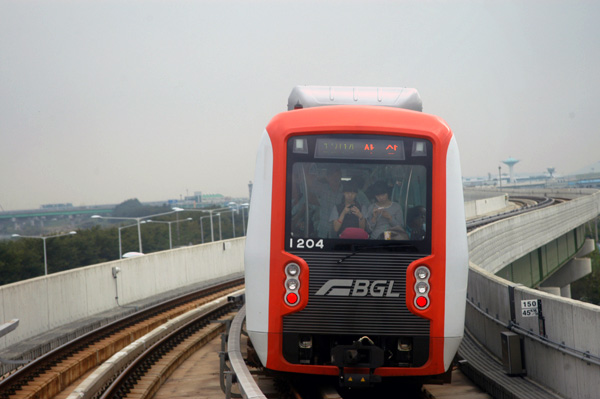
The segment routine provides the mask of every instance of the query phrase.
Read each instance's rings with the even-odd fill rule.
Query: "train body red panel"
[[[368,105],[335,105],[292,110],[275,116],[266,128],[259,147],[249,220],[245,261],[246,273],[247,329],[261,362],[269,369],[299,373],[341,375],[358,370],[373,376],[429,376],[442,374],[448,370],[463,335],[468,260],[460,168],[456,144],[448,125],[438,117],[400,108]]]

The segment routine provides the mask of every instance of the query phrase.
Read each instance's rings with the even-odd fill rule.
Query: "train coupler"
[[[374,345],[363,344],[360,340],[355,342],[351,345],[339,345],[334,347],[331,352],[334,365],[341,368],[363,368],[374,369],[383,366],[384,362],[384,350]]]
[[[381,382],[381,377],[373,374],[374,370],[384,365],[384,350],[372,344],[371,339],[355,341],[352,345],[339,345],[334,347],[331,352],[332,356],[333,364],[339,367],[340,371],[340,385],[343,387],[369,387],[376,383]]]

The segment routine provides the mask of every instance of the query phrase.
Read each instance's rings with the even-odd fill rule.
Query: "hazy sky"
[[[70,202],[77,206],[120,202],[133,197],[145,202],[180,197],[198,191],[245,197],[248,181],[253,179],[255,152],[262,131],[274,114],[285,111],[289,92],[297,84],[416,87],[420,92],[426,112],[436,114],[447,120],[458,140],[464,176],[496,174],[501,160],[511,156],[520,160],[516,172],[540,172],[553,165],[563,175],[600,160],[600,2],[596,1],[254,1],[66,1],[0,1],[0,210],[36,208],[41,204]]]

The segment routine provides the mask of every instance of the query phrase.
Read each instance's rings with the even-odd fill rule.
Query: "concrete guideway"
[[[511,329],[522,336],[526,373],[529,378],[548,387],[562,396],[572,398],[593,398],[600,392],[600,381],[597,377],[600,373],[600,349],[597,344],[597,338],[600,333],[600,307],[553,295],[510,282],[495,275],[502,268],[530,252],[596,218],[600,213],[600,192],[593,190],[528,190],[527,195],[545,194],[573,200],[544,209],[490,224],[474,231],[469,234],[470,266],[466,325],[476,339],[480,342],[498,359],[502,358],[501,332]],[[536,317],[523,317],[520,311],[523,300],[541,300],[543,304],[543,315]]]

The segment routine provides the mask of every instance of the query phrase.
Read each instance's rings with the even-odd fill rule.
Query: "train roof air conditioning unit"
[[[394,107],[418,111],[422,111],[422,102],[419,94],[417,90],[413,88],[389,87],[361,87],[339,86],[296,86],[292,91],[288,99],[288,110],[331,105],[370,105]]]

